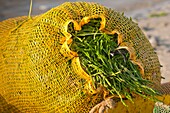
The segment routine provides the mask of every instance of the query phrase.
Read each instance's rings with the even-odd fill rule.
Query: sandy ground
[[[144,8],[152,7],[156,4],[159,4],[166,1],[170,1],[168,0],[33,0],[33,7],[32,14],[35,15],[40,14],[45,12],[53,7],[55,7],[65,2],[85,1],[88,2],[97,2],[105,6],[116,10],[125,12],[125,14],[129,13],[129,12],[141,9],[146,9]],[[30,0],[0,0],[0,20],[3,20],[12,17],[20,16],[24,15],[28,15],[29,8],[30,2]],[[130,14],[129,16],[131,16]]]
[[[170,1],[168,0],[85,0],[83,1],[94,2],[98,2],[101,4],[116,10],[125,12],[125,15],[133,18],[133,20],[137,22],[148,38],[149,39],[158,55],[160,62],[163,67],[161,68],[162,76],[166,78],[162,81],[162,83],[170,81],[170,30]],[[0,21],[9,18],[24,15],[28,15],[29,5],[29,0],[0,0]],[[33,0],[33,8],[32,15],[35,15],[43,13],[50,9],[63,3],[67,1],[65,0]],[[66,0],[69,1],[78,1],[76,0]]]

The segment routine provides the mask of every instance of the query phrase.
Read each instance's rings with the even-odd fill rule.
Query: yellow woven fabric
[[[152,81],[159,85],[160,83],[160,65],[157,56],[154,52],[153,48],[136,23],[117,12],[95,3],[79,2],[72,3],[68,2],[54,8],[43,14],[30,19],[24,17],[14,18],[0,22],[0,96],[1,94],[0,103],[0,109],[3,112],[7,112],[11,111],[16,112],[36,112],[79,113],[85,113],[89,112],[91,108],[103,100],[103,91],[94,95],[87,91],[86,84],[90,79],[86,76],[84,77],[83,70],[78,69],[78,64],[67,62],[71,60],[78,62],[75,58],[77,54],[69,50],[69,45],[71,42],[71,37],[67,30],[69,22],[74,22],[75,29],[80,30],[81,26],[88,22],[90,18],[101,18],[102,20],[100,30],[111,34],[117,33],[119,36],[119,43],[122,47],[126,47],[130,50],[132,60],[141,67],[141,74],[143,71],[143,77]]]
[[[143,99],[142,97],[138,97],[133,99],[134,103],[133,105],[130,101],[125,100],[125,102],[128,106],[129,107],[124,107],[124,105],[120,102],[118,103],[114,109],[110,109],[108,113],[153,113],[153,109],[154,109],[155,102],[152,101],[147,99]],[[158,96],[157,98],[162,101],[165,105],[170,105],[170,95],[164,95],[162,96]],[[160,113],[167,113],[169,112],[164,112],[162,109],[162,112],[157,112]]]

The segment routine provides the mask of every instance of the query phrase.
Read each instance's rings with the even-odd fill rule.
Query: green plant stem
[[[130,54],[129,53],[126,49],[122,49],[118,50],[115,48],[118,48],[117,39],[117,35],[109,35],[99,31],[100,23],[100,21],[94,19],[89,22],[89,23],[82,26],[82,30],[80,31],[75,32],[71,32],[73,40],[73,42],[70,47],[72,50],[77,52],[80,58],[80,62],[83,68],[91,77],[95,88],[102,86],[106,88],[110,93],[114,95],[114,94],[118,95],[123,104],[126,105],[123,101],[122,96],[123,95],[132,102],[132,93],[138,94],[139,95],[145,98],[148,98],[153,97],[159,93],[157,92],[151,88],[147,86],[152,83],[148,80],[143,79],[140,73],[138,66],[133,64],[130,60],[129,58]],[[72,29],[74,28],[70,28],[68,29]],[[75,30],[70,30],[73,31]]]

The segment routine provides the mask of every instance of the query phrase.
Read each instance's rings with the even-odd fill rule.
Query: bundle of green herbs
[[[78,53],[80,60],[81,65],[82,67],[88,74],[91,78],[93,82],[94,87],[96,88],[101,85],[107,89],[110,93],[115,95],[115,94],[119,96],[123,104],[127,105],[123,102],[122,95],[126,98],[132,101],[132,94],[137,94],[141,96],[146,98],[153,99],[154,96],[158,94],[158,92],[147,86],[152,83],[148,80],[143,79],[140,73],[139,68],[139,67],[131,62],[129,58],[130,54],[129,53],[126,49],[116,49],[119,47],[118,42],[118,35],[116,34],[111,35],[104,33],[99,30],[100,24],[101,19],[90,19],[92,20],[88,23],[82,26],[82,30],[78,31],[74,31],[73,26],[73,24],[69,24],[69,30],[68,28],[69,33],[71,33],[73,40],[72,44],[70,46],[71,50],[72,50]]]

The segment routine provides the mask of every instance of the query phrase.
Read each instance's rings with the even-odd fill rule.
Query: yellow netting
[[[71,51],[68,46],[71,42],[71,37],[67,30],[69,22],[74,22],[75,29],[81,29],[81,26],[88,22],[90,18],[96,18],[100,17],[102,20],[100,30],[113,34],[115,33],[119,34],[119,44],[123,47],[133,48],[135,50],[130,49],[131,55],[135,54],[131,58],[139,65],[144,73],[143,77],[152,81],[160,85],[160,65],[156,54],[155,54],[151,45],[138,26],[133,22],[119,13],[95,3],[77,2],[73,3],[67,2],[41,15],[35,17],[31,19],[27,19],[26,17],[22,17],[6,20],[0,23],[0,96],[1,94],[0,103],[0,110],[4,110],[4,112],[13,111],[20,112],[55,112],[86,113],[95,105],[103,100],[103,92],[93,95],[87,91],[86,84],[88,81],[81,76],[77,74],[75,67],[68,61],[76,56],[78,55]]]
[[[161,111],[163,112],[153,112],[154,108],[155,104],[156,106],[155,102],[145,99],[144,99],[140,97],[136,97],[138,98],[134,98],[134,104],[133,104],[129,101],[125,100],[125,102],[128,106],[129,107],[124,107],[124,106],[120,101],[117,105],[116,108],[112,109],[114,110],[109,110],[109,113],[170,113],[165,111],[167,110],[162,111],[164,110]],[[161,96],[158,96],[157,98],[162,101],[163,101],[164,105],[168,106],[169,104],[170,106],[170,95],[165,95]],[[162,109],[164,108],[162,107],[161,107]],[[159,109],[156,110],[159,111]]]

